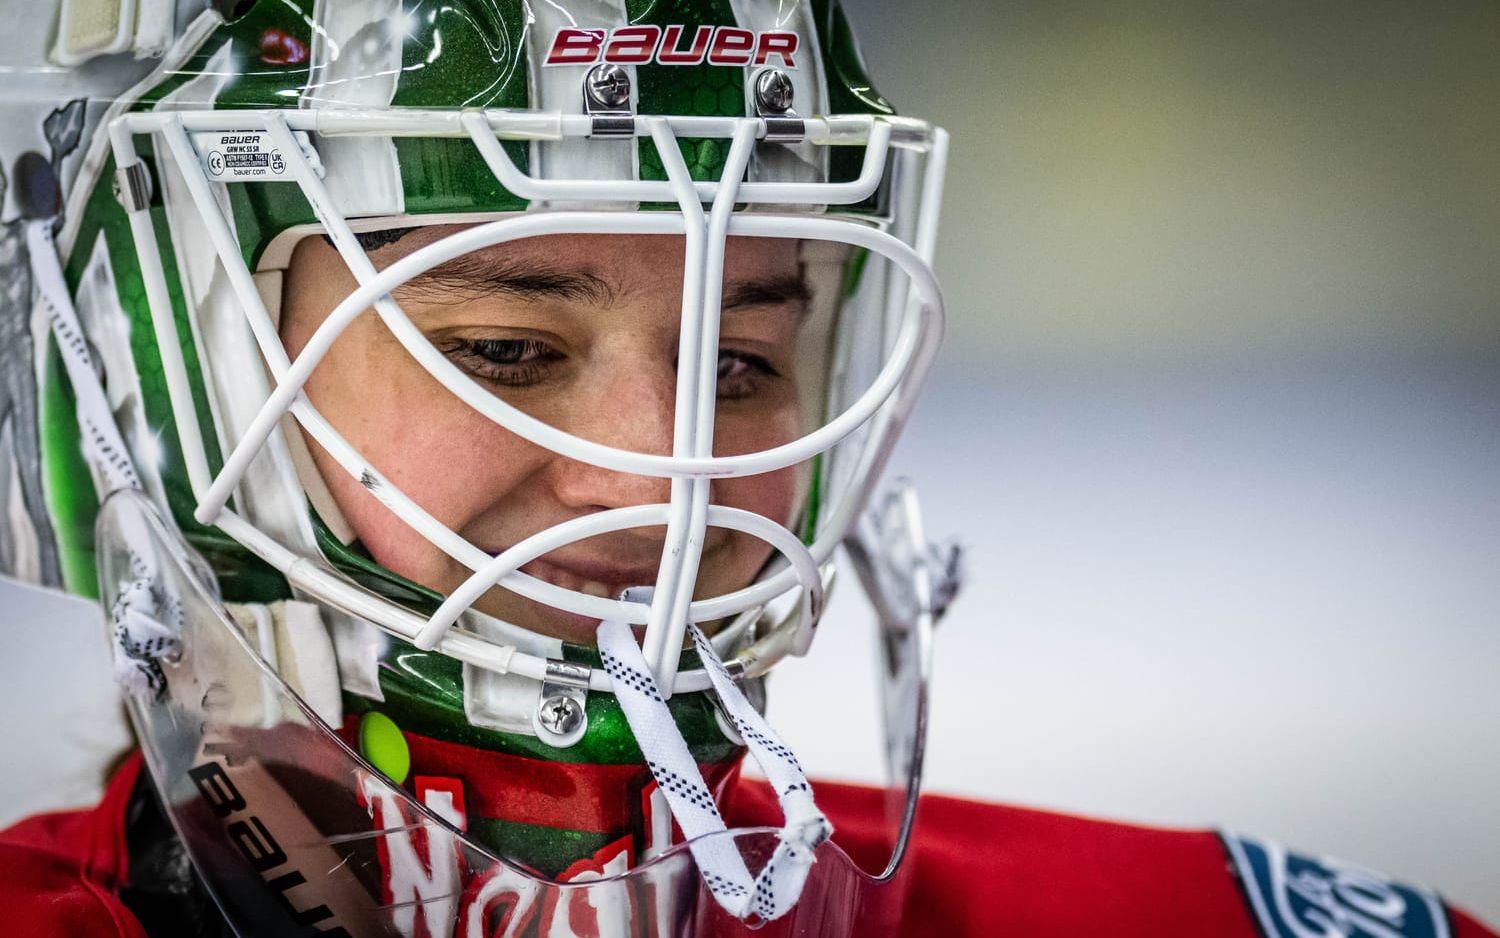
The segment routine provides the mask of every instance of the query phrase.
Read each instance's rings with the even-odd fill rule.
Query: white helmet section
[[[401,0],[316,0],[313,17],[320,27],[313,30],[309,58],[309,79],[299,103],[302,108],[384,108],[392,104],[401,74],[405,16]],[[405,210],[401,176],[394,141],[380,137],[330,137],[319,141],[317,150],[331,198],[345,217],[400,215]]]
[[[579,115],[584,112],[584,84],[592,65],[547,64],[548,50],[559,30],[583,26],[611,30],[629,24],[624,0],[582,0],[567,6],[542,2],[530,7],[534,20],[526,35],[530,104],[534,110]],[[587,139],[536,140],[531,147],[531,175],[541,179],[632,180],[639,179],[639,148],[631,141],[622,141],[619,145],[601,147]],[[624,108],[634,115],[639,98],[639,85],[634,65],[618,65],[628,83],[628,97]],[[551,204],[555,207],[630,210],[636,205],[604,201],[575,201]],[[533,209],[550,207],[547,200],[534,200]]]
[[[828,92],[820,45],[810,3],[797,3],[789,14],[784,3],[774,0],[729,0],[739,25],[758,34],[774,30],[795,32],[799,37],[797,56],[798,67],[781,69],[780,73],[791,85],[792,117],[828,114]],[[828,149],[804,142],[757,147],[749,172],[749,180],[825,181],[828,176]],[[759,68],[748,67],[746,86],[746,115],[756,115],[755,89]]]

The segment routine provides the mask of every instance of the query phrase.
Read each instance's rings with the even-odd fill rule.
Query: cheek
[[[372,468],[443,525],[459,533],[508,494],[530,470],[529,446],[465,405],[413,363],[391,357],[352,355],[327,359],[308,387],[311,400]],[[443,573],[455,563],[382,504],[355,479],[326,456],[318,461],[352,530],[377,561],[400,574],[439,588],[446,585]]]
[[[795,530],[811,474],[810,465],[797,465],[762,475],[716,480],[712,483],[712,503],[754,512]],[[723,419],[716,426],[715,455],[741,454],[760,451],[790,442],[799,436],[801,417],[799,407],[788,405],[770,411]],[[728,538],[738,565],[744,565],[750,575],[764,563],[772,548],[761,539],[735,531]]]
[[[714,481],[711,498],[712,503],[754,512],[795,530],[807,473],[798,466],[759,476]],[[704,579],[699,588],[704,596],[721,593],[746,586],[772,555],[773,548],[760,538],[740,532],[721,532],[727,535],[721,549],[714,551],[704,570]],[[711,529],[708,543],[713,543],[715,533]]]
[[[718,456],[740,455],[770,449],[793,441],[806,432],[804,408],[800,406],[792,389],[787,389],[779,394],[774,402],[731,402],[721,405],[715,419],[714,454]]]
[[[781,524],[791,526],[796,512],[800,509],[799,494],[805,487],[802,483],[808,473],[800,467],[791,467],[779,471],[751,477],[717,480],[712,485],[711,501],[715,504],[741,509],[762,515]],[[757,544],[763,543],[757,538],[750,538]]]

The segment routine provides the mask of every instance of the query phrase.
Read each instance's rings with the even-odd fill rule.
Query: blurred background
[[[928,788],[1103,817],[1166,825],[1226,825],[1426,883],[1500,921],[1500,34],[1500,6],[1491,2],[1409,3],[993,2],[846,0],[880,90],[903,111],[947,126],[954,138],[939,259],[951,315],[946,355],[894,460],[921,487],[933,534],[957,535],[969,546],[970,581],[939,633]],[[772,716],[821,775],[879,779],[867,615],[846,581],[810,659],[790,663],[771,687]]]
[[[1433,885],[1453,901],[1500,921],[1500,116],[1500,6],[1489,2],[1410,4],[846,1],[880,90],[904,112],[945,125],[955,135],[939,264],[947,285],[951,334],[944,360],[894,461],[923,488],[931,532],[960,537],[970,550],[969,585],[939,633],[929,789],[1154,825],[1231,827]],[[96,623],[62,599],[0,585],[6,617],[49,625],[17,633],[0,701],[7,750],[27,754],[0,779],[0,823],[38,808],[84,803],[96,794],[95,765],[123,742]],[[811,657],[789,663],[771,685],[771,717],[818,776],[873,781],[881,777],[867,613],[846,582]]]

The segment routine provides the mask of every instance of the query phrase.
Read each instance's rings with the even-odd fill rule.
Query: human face
[[[403,285],[392,295],[418,328],[453,363],[507,402],[554,427],[594,442],[651,454],[671,454],[684,240],[673,236],[556,235],[503,244],[459,257]],[[669,501],[669,480],[606,470],[562,457],[499,426],[460,400],[425,370],[371,310],[350,323],[308,380],[305,392],[315,406],[374,467],[442,524],[494,555],[540,530],[593,512]],[[799,338],[810,302],[797,241],[731,237],[726,247],[714,454],[732,456],[790,442],[801,433],[809,404],[798,380]],[[408,527],[307,436],[314,462],[352,533],[380,565],[446,595],[472,572]],[[523,571],[560,587],[614,597],[625,587],[654,584],[666,530],[661,526],[628,530],[567,545],[523,567]],[[280,333],[290,355],[296,356],[332,309],[358,285],[337,252],[320,236],[301,240],[286,273]],[[747,586],[768,559],[770,548],[757,538],[723,529],[708,528],[695,595],[717,595]],[[711,482],[711,501],[791,524],[805,488],[805,474],[795,467],[768,474]],[[540,633],[591,644],[598,620],[567,613],[495,587],[475,603],[478,610]],[[457,230],[451,225],[419,229],[370,253],[378,268]]]

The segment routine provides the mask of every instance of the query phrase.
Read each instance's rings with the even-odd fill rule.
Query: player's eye
[[[450,338],[439,345],[440,350],[456,364],[478,378],[508,387],[527,387],[543,379],[553,363],[565,357],[545,343],[535,339],[480,339]]]
[[[719,400],[736,400],[753,396],[761,390],[769,380],[781,377],[779,373],[765,357],[746,352],[721,347],[718,363],[718,388],[717,395]]]

